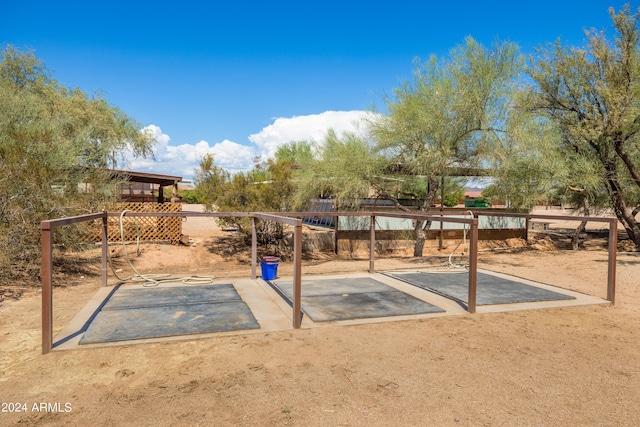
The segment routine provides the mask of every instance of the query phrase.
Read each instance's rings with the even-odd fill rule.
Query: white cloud
[[[215,164],[222,167],[232,173],[239,171],[249,170],[253,164],[254,151],[251,147],[225,140],[211,146],[207,141],[202,140],[195,144],[183,144],[175,146],[169,145],[170,137],[162,132],[161,128],[155,125],[149,125],[142,130],[148,132],[154,136],[156,143],[153,150],[155,159],[135,159],[130,156],[126,157],[127,168],[132,170],[155,173],[181,176],[185,179],[192,179],[194,172],[203,156],[209,154],[214,156]]]
[[[155,139],[156,143],[154,150],[156,154],[162,154],[166,152],[167,147],[170,140],[170,137],[162,132],[161,128],[155,125],[151,124],[151,125],[145,127],[142,131],[143,133],[150,134]]]
[[[357,111],[328,111],[318,114],[275,119],[274,123],[264,128],[258,133],[249,136],[249,140],[257,145],[261,149],[261,154],[267,157],[272,157],[279,146],[292,141],[299,141],[304,140],[321,142],[331,127],[339,135],[345,132],[358,132],[363,123],[363,119],[370,117],[371,112]]]
[[[254,157],[271,158],[279,146],[292,141],[322,141],[331,127],[339,134],[346,132],[359,132],[362,120],[372,114],[364,111],[327,111],[319,114],[286,118],[278,118],[259,132],[248,136],[253,145],[243,145],[226,139],[212,145],[204,140],[192,144],[170,145],[171,138],[156,125],[148,125],[141,131],[150,133],[156,140],[154,151],[155,159],[137,159],[127,153],[123,157],[125,168],[136,171],[181,176],[185,179],[192,179],[202,157],[206,154],[213,154],[214,163],[231,173],[251,170]]]

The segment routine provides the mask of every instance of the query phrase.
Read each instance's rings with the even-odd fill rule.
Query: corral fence
[[[336,210],[335,201],[331,199],[318,199],[313,202],[307,216],[302,217],[304,225],[333,229],[335,233],[336,251],[339,240],[368,240],[369,220],[366,212],[385,212],[393,213],[399,211],[391,201],[375,199],[364,199],[354,210],[344,209]],[[429,214],[445,214],[449,217],[461,217],[470,216],[470,212],[484,213],[479,218],[479,240],[505,240],[511,238],[527,238],[528,230],[528,224],[525,219],[511,216],[505,216],[499,217],[485,214],[492,213],[514,213],[514,210],[507,208],[483,208],[479,210],[458,207],[448,208],[440,208],[432,209]],[[412,220],[387,216],[383,217],[378,216],[376,226],[377,232],[376,236],[377,240],[405,240],[412,235],[413,227]],[[433,221],[426,235],[426,240],[439,239],[441,248],[443,240],[459,240],[463,238],[466,226],[462,224]],[[409,213],[417,213],[417,208],[414,200],[404,200],[403,205],[407,207]],[[345,212],[361,212],[362,217],[343,216]],[[340,211],[340,218],[336,215]]]
[[[306,216],[319,215],[333,216],[338,221],[340,217],[369,217],[369,272],[375,274],[376,219],[389,217],[419,221],[427,220],[458,224],[468,226],[469,251],[468,300],[468,313],[476,313],[476,292],[478,253],[478,224],[480,216],[511,216],[524,219],[528,225],[532,219],[546,219],[553,220],[607,222],[609,227],[607,298],[611,303],[615,304],[615,291],[617,244],[617,218],[578,217],[505,213],[485,213],[475,212],[472,218],[449,217],[445,214],[429,213],[357,212],[323,213],[316,212],[288,213],[283,212],[271,213],[239,212],[136,212],[105,212],[51,220],[41,221],[41,236],[42,258],[41,270],[42,292],[42,354],[49,353],[53,347],[53,233],[56,228],[87,222],[99,222],[101,226],[101,264],[102,286],[108,286],[108,264],[109,226],[111,218],[131,218],[150,217],[179,220],[190,217],[250,217],[252,221],[252,250],[251,279],[257,279],[257,247],[256,220],[266,220],[294,226],[292,326],[300,329],[303,314],[301,309],[302,245],[302,218]]]

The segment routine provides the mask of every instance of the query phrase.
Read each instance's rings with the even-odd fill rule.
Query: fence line
[[[104,212],[73,217],[41,221],[41,232],[42,261],[41,268],[42,294],[42,353],[47,354],[53,347],[53,301],[52,294],[53,254],[53,232],[55,228],[88,221],[101,221],[102,273],[102,285],[107,286],[107,263],[110,219],[116,217],[157,217],[157,219],[175,219],[179,221],[183,218],[192,217],[252,217],[252,279],[256,279],[257,245],[255,219],[270,220],[294,226],[294,283],[292,324],[294,328],[300,328],[302,316],[301,303],[301,288],[302,218],[309,215],[335,216],[370,216],[369,238],[370,242],[370,258],[369,273],[375,273],[376,217],[391,217],[418,220],[436,220],[469,225],[469,247],[468,313],[476,313],[476,293],[478,244],[478,216],[485,215],[522,217],[526,219],[527,227],[531,219],[561,219],[567,221],[592,221],[609,223],[607,299],[615,305],[615,292],[617,244],[617,218],[579,217],[506,213],[482,212],[474,212],[474,218],[449,217],[443,213],[362,212],[301,213],[283,212],[266,213],[238,212],[125,212],[124,214],[116,212]]]

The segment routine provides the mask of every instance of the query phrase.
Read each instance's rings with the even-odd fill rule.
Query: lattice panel
[[[161,241],[178,242],[182,234],[182,218],[178,217],[128,217],[124,216],[122,223],[125,241],[130,242],[136,241],[139,235],[140,241]],[[126,210],[134,212],[182,212],[182,205],[178,203],[155,203],[147,202],[141,203],[131,202],[114,204],[109,210],[119,212]],[[120,228],[120,217],[108,217],[108,239],[109,243],[121,241]],[[96,221],[96,231],[94,235],[94,241],[101,241],[101,224]]]

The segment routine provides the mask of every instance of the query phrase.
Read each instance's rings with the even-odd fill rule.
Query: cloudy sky
[[[192,175],[200,160],[206,154],[213,154],[216,164],[231,172],[251,170],[255,156],[266,159],[273,156],[280,145],[292,141],[322,141],[330,128],[339,133],[361,131],[360,122],[372,113],[365,111],[326,111],[321,113],[287,118],[278,118],[257,133],[248,136],[249,144],[242,144],[225,139],[223,141],[211,144],[203,139],[194,144],[172,144],[170,136],[164,133],[160,127],[152,124],[145,127],[144,130],[154,135],[157,142],[155,149],[155,159],[138,159],[130,158],[126,160],[131,169],[141,171],[155,171],[159,173],[170,173],[187,178]]]
[[[215,163],[231,171],[249,170],[255,156],[270,157],[279,145],[295,140],[321,140],[329,127],[339,132],[350,130],[358,119],[373,108],[384,113],[384,97],[412,76],[414,58],[445,56],[469,34],[487,46],[497,39],[517,42],[527,55],[537,46],[560,38],[568,44],[583,44],[583,29],[592,27],[610,31],[609,5],[619,9],[625,2],[614,0],[579,0],[520,2],[491,0],[370,2],[325,0],[321,2],[281,1],[184,1],[180,2],[124,1],[97,2],[68,0],[50,1],[4,2],[0,12],[0,44],[33,50],[60,83],[93,94],[97,93],[140,122],[140,127],[156,134],[155,159],[131,160],[128,169],[178,175],[190,180],[203,154],[214,154]]]

